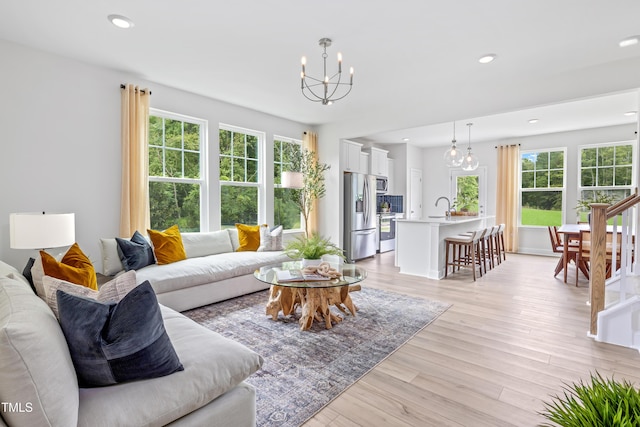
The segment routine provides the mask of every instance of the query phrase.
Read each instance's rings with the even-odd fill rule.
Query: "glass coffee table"
[[[306,330],[310,329],[314,321],[324,322],[327,329],[332,328],[332,324],[341,322],[343,318],[329,310],[332,305],[338,308],[344,315],[348,315],[347,310],[355,317],[357,309],[350,296],[350,292],[358,291],[362,288],[358,283],[366,278],[367,274],[365,269],[354,264],[346,264],[332,265],[332,267],[340,273],[340,277],[327,280],[278,281],[277,271],[289,271],[293,273],[299,272],[304,267],[300,261],[289,261],[278,264],[263,267],[254,272],[254,277],[263,282],[271,284],[269,300],[266,307],[266,314],[271,316],[276,321],[280,312],[287,316],[295,313],[299,306],[301,310],[301,316],[299,321],[301,330]]]

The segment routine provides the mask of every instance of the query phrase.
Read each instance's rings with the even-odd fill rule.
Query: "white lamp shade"
[[[75,214],[71,213],[61,214],[27,213],[12,213],[10,216],[10,247],[14,249],[37,249],[54,248],[72,245],[75,241]]]
[[[286,171],[281,173],[281,183],[282,187],[287,188],[295,188],[299,189],[304,187],[303,176],[304,175],[300,172]]]

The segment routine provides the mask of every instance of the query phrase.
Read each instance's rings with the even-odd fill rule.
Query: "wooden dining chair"
[[[558,226],[548,226],[548,230],[552,249],[552,252],[562,254],[555,268],[554,277],[556,277],[563,269],[565,264],[564,253],[564,243],[558,231]],[[571,260],[575,262],[578,248],[576,244],[570,243],[568,250],[568,254],[566,262],[567,266]]]

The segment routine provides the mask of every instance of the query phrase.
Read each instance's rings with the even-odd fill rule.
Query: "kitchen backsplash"
[[[376,204],[378,213],[383,211],[383,206],[382,206],[385,202],[389,204],[389,212],[398,213],[403,213],[403,195],[394,195],[382,194],[377,196],[377,202]]]

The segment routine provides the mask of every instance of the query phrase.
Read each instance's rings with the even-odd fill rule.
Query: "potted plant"
[[[539,413],[554,424],[542,424],[542,426],[553,426],[558,425],[566,427],[627,426],[637,426],[640,419],[640,392],[628,381],[619,382],[612,379],[605,379],[597,372],[591,375],[591,384],[584,384],[582,380],[564,388],[563,396],[554,396],[552,402],[544,402],[545,410]]]
[[[606,193],[602,191],[594,191],[591,197],[584,197],[578,200],[578,204],[575,208],[577,213],[578,219],[577,217],[578,222],[585,220],[584,216],[586,216],[586,220],[590,222],[590,205],[593,203],[599,203],[612,204],[615,198],[610,194]],[[582,214],[586,213],[586,215]]]
[[[305,226],[305,235],[309,238],[309,226],[308,222],[309,216],[313,208],[314,201],[325,196],[326,192],[324,173],[331,166],[324,163],[320,163],[316,157],[315,153],[306,149],[295,148],[287,151],[287,157],[288,163],[286,167],[288,171],[300,172],[302,175],[302,185],[298,188],[291,188],[289,194],[291,199],[297,206],[300,210],[304,220]]]
[[[299,236],[287,243],[285,247],[285,253],[290,257],[296,259],[303,259],[303,264],[310,260],[320,260],[323,255],[336,255],[344,259],[343,250],[338,247],[328,239],[316,233],[312,233],[309,237],[303,236]]]

